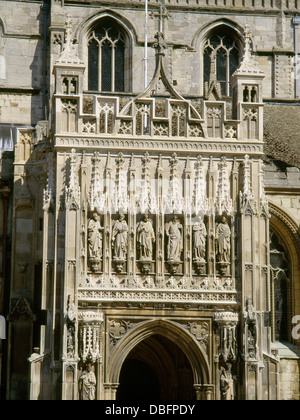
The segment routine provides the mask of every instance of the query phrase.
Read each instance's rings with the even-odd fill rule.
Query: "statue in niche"
[[[256,87],[252,87],[251,94],[251,102],[257,102],[257,89]]]
[[[149,219],[149,215],[145,214],[144,219],[137,224],[137,239],[139,252],[139,256],[140,260],[152,260],[153,256],[153,242],[155,242],[155,233],[153,227],[153,223],[152,219]]]
[[[71,295],[68,295],[67,310],[67,354],[68,358],[72,358],[74,357],[75,347],[75,333],[76,315],[76,311],[74,303],[71,299]]]
[[[96,377],[94,371],[94,367],[92,364],[88,364],[86,368],[81,375],[79,379],[79,384],[80,400],[95,400],[96,390]]]
[[[231,364],[227,364],[227,369],[223,366],[221,367],[220,372],[220,384],[221,400],[234,400],[234,390],[233,379],[231,369]]]
[[[102,260],[102,251],[103,233],[102,233],[104,229],[101,225],[101,222],[99,214],[95,212],[90,220],[89,219],[88,226],[88,244],[89,258],[92,259],[98,260]]]
[[[230,261],[231,243],[231,233],[229,225],[226,217],[223,217],[221,223],[218,224],[216,229],[217,253],[217,261],[220,262],[225,263],[229,263]]]
[[[178,218],[174,214],[173,220],[169,223],[167,224],[166,229],[166,234],[168,239],[167,250],[167,258],[168,262],[180,262],[182,249],[182,233],[183,227]]]
[[[193,248],[194,260],[197,261],[203,262],[205,261],[206,253],[206,241],[207,233],[206,226],[200,216],[198,221],[193,225]]]
[[[246,302],[246,310],[244,314],[244,318],[247,331],[247,349],[248,355],[251,359],[256,358],[257,352],[257,315],[254,307],[250,298],[248,298]]]
[[[123,214],[122,214],[118,217],[120,218],[113,223],[112,237],[113,259],[115,260],[122,261],[126,261],[127,256],[128,236],[128,227],[127,223]]]

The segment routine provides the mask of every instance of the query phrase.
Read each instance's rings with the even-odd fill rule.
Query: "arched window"
[[[239,41],[234,31],[230,28],[224,25],[223,25],[210,32],[210,33],[205,42],[203,53],[204,85],[207,89],[213,82],[219,85],[221,96],[226,97],[231,96],[231,91],[229,82],[233,74],[239,66],[241,54]]]
[[[289,324],[289,310],[288,312],[290,297],[289,299],[290,289],[290,263],[288,258],[288,254],[282,242],[277,234],[271,230],[270,235],[270,257],[271,273],[272,311],[273,341],[288,341],[290,331]]]
[[[125,92],[125,66],[126,36],[122,27],[113,19],[108,17],[100,20],[98,24],[93,28],[89,35],[88,42],[88,91],[114,92]]]

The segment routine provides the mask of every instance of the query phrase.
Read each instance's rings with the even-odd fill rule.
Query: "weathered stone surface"
[[[292,317],[300,313],[300,239],[300,171],[300,108],[296,96],[293,19],[300,9],[297,2],[225,0],[220,6],[214,0],[171,0],[164,2],[149,0],[148,33],[148,65],[146,87],[144,76],[144,0],[129,1],[121,0],[53,0],[49,3],[8,0],[0,2],[0,307],[0,313],[8,317],[8,352],[0,361],[6,368],[7,385],[1,382],[1,397],[9,399],[104,399],[148,397],[165,400],[299,399],[299,338],[292,336]],[[99,60],[89,46],[93,41],[106,52]],[[140,372],[139,387],[127,381]],[[225,71],[219,66],[226,61],[233,65]],[[239,59],[235,62],[230,50],[239,51]],[[281,343],[285,340],[294,342],[295,348]],[[154,375],[149,377],[144,362]]]

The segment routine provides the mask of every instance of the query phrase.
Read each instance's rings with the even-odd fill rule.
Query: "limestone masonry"
[[[300,232],[300,105],[299,94],[300,62],[300,10],[298,0],[135,0],[51,0],[47,1],[5,0],[0,3],[0,313],[6,339],[0,339],[0,386],[2,400],[300,400]]]

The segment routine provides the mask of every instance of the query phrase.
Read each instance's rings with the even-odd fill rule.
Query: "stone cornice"
[[[250,156],[261,156],[264,154],[263,149],[263,143],[256,141],[249,141],[245,142],[216,139],[208,140],[209,139],[192,140],[184,138],[173,139],[156,137],[146,138],[148,137],[119,137],[105,136],[97,137],[85,136],[57,135],[55,138],[55,151],[74,149],[78,150],[82,149],[87,150],[93,150],[96,148],[102,148],[106,150],[114,150],[133,151],[150,150],[154,152],[179,152],[221,154],[231,154],[243,156],[247,154]]]
[[[159,303],[163,303],[167,302],[178,303],[201,304],[203,303],[216,304],[236,305],[240,303],[240,296],[238,292],[234,291],[216,291],[212,292],[208,291],[199,291],[195,290],[191,291],[179,290],[174,291],[168,290],[138,290],[134,289],[130,290],[116,290],[94,289],[78,288],[78,302],[108,302],[121,301]]]

